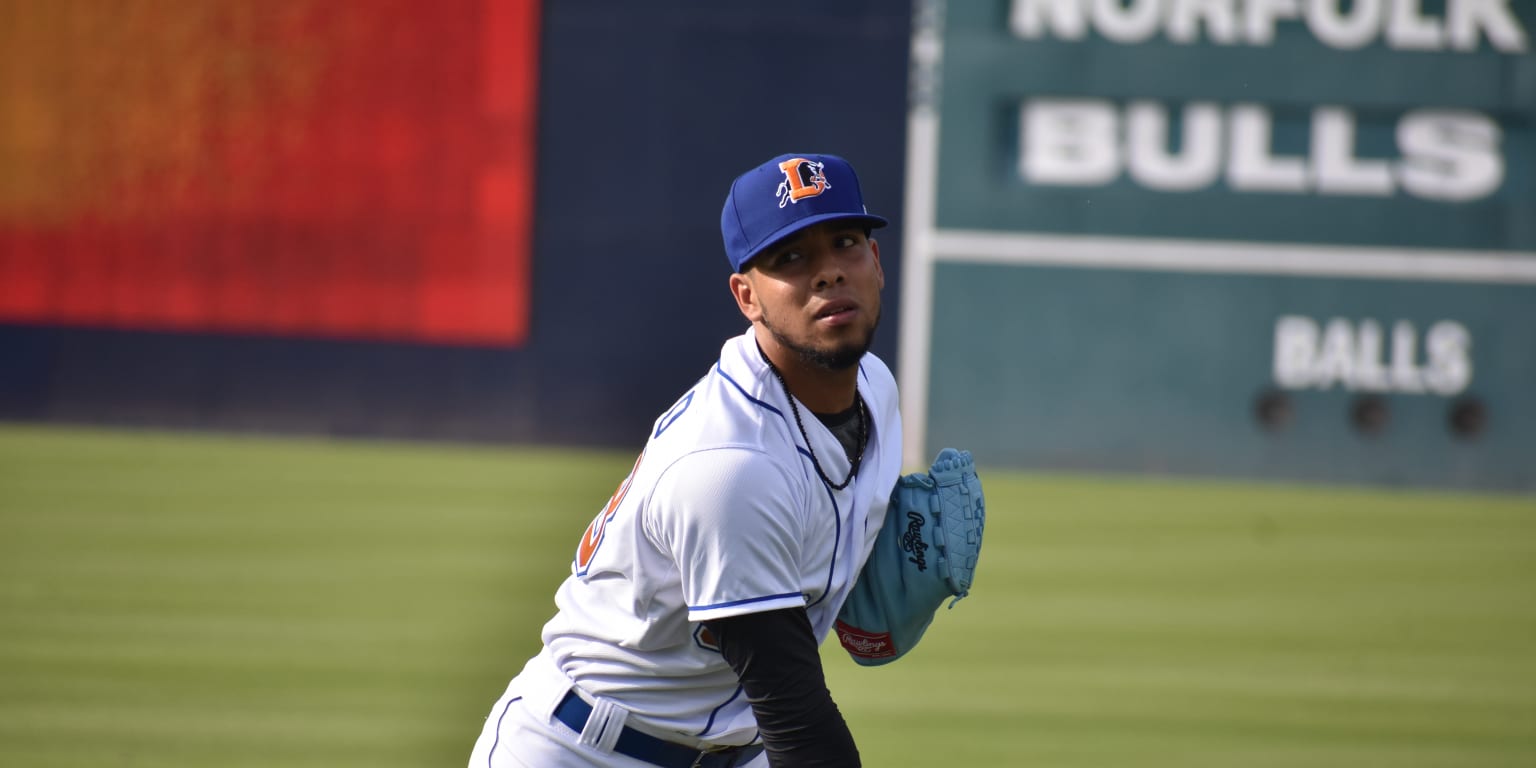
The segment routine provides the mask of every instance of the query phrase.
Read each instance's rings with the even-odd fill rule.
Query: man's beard
[[[876,309],[875,318],[862,341],[846,345],[830,350],[824,350],[796,343],[778,331],[764,314],[761,323],[780,345],[792,352],[803,362],[811,366],[834,372],[846,370],[858,364],[873,343],[874,335],[880,321],[880,311]]]

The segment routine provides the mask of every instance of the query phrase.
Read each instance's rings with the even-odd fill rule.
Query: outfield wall
[[[1180,0],[991,0],[925,4],[918,65],[929,88],[911,115],[902,373],[908,398],[909,463],[947,444],[968,443],[993,460],[1024,467],[1171,472],[1323,481],[1536,489],[1536,63],[1536,2],[1191,3]]]
[[[295,0],[262,12],[188,2],[178,24],[62,24],[63,5],[31,4],[0,32],[0,72],[28,73],[0,94],[0,324],[0,419],[635,447],[655,414],[696,378],[742,321],[727,293],[716,220],[728,178],[769,155],[802,149],[843,153],[858,166],[871,208],[901,221],[881,234],[889,305],[874,348],[899,369],[913,467],[946,443],[970,447],[992,465],[1536,490],[1536,345],[1536,0],[1392,0],[1239,2],[1171,0],[922,0],[914,4],[801,0],[750,7],[689,0],[658,7],[608,0],[449,0],[346,12],[329,3]]]
[[[745,326],[725,286],[729,272],[718,229],[720,207],[733,175],[783,151],[834,151],[856,163],[872,211],[900,211],[910,13],[901,3],[795,1],[725,6],[712,0],[643,4],[613,0],[454,0],[354,5],[298,0],[272,5],[185,3],[176,22],[69,23],[69,4],[24,4],[0,29],[0,83],[0,141],[0,329],[0,419],[638,447],[654,417],[708,369],[724,340]],[[901,232],[883,232],[889,286],[897,291]],[[895,312],[877,337],[877,350],[894,355]]]

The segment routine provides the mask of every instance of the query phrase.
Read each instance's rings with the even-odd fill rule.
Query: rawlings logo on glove
[[[863,665],[886,664],[905,654],[919,642],[939,606],[952,597],[951,605],[969,594],[981,546],[986,507],[970,453],[947,448],[940,452],[929,472],[905,475],[896,483],[883,525],[869,558],[837,618],[838,639],[855,661]]]
[[[927,518],[917,512],[907,511],[908,524],[907,531],[901,540],[902,549],[911,554],[908,559],[920,571],[926,570],[926,562],[924,554],[929,546],[922,541],[922,528]]]
[[[836,624],[840,643],[852,654],[856,657],[871,659],[891,657],[895,656],[889,633],[884,633],[877,635],[870,635],[839,621]]]

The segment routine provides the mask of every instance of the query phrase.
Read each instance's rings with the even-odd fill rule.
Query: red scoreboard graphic
[[[0,25],[0,321],[152,330],[201,331],[516,347],[529,333],[531,229],[538,55],[539,0],[369,0],[265,0],[259,3],[213,3],[200,0],[59,0],[12,5],[8,25]]]

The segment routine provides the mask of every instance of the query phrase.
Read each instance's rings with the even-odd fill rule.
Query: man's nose
[[[844,282],[846,278],[845,271],[841,260],[835,258],[830,254],[823,252],[816,257],[816,271],[815,288],[822,289]]]

